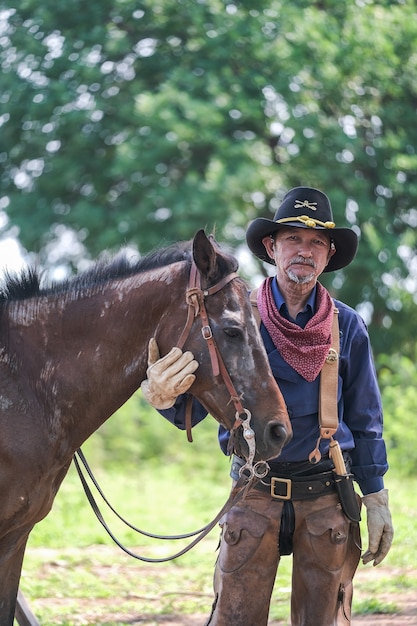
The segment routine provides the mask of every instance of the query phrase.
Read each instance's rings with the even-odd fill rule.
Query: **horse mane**
[[[191,241],[174,243],[170,247],[156,249],[133,263],[129,258],[124,250],[113,256],[105,255],[95,261],[93,265],[79,274],[59,282],[53,281],[49,284],[42,285],[42,271],[37,268],[31,267],[23,268],[19,273],[5,270],[3,283],[0,287],[0,302],[16,300],[23,300],[44,295],[57,295],[69,292],[96,288],[107,281],[127,277],[139,273],[166,266],[181,261],[191,262]]]

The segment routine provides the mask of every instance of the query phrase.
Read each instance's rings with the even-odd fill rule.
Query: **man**
[[[382,432],[382,408],[367,330],[363,321],[355,311],[340,301],[334,301],[318,280],[320,273],[334,271],[349,265],[357,252],[357,236],[352,229],[335,227],[329,199],[320,190],[299,186],[286,194],[273,219],[257,218],[247,229],[247,245],[256,256],[276,266],[276,277],[265,279],[257,294],[261,333],[273,373],[286,401],[293,430],[293,438],[278,458],[269,462],[270,472],[223,520],[221,542],[214,580],[215,600],[208,624],[219,626],[265,626],[268,620],[269,604],[279,560],[283,554],[294,554],[291,605],[291,625],[296,626],[321,626],[346,625],[350,623],[353,577],[360,559],[359,525],[345,514],[347,510],[336,489],[328,439],[319,437],[319,392],[321,373],[332,344],[332,325],[336,306],[339,329],[337,403],[338,423],[334,438],[340,446],[346,464],[363,493],[362,501],[367,509],[368,547],[362,562],[380,563],[389,550],[394,535],[383,476],[388,468]],[[185,394],[195,378],[194,372],[198,366],[192,354],[175,349],[159,361],[156,345],[150,346],[148,379],[141,384],[145,398],[178,427],[184,427]],[[242,461],[234,456],[231,475],[237,480]],[[224,452],[227,447],[228,433],[220,427],[219,440]],[[205,416],[204,408],[196,407],[193,417],[196,423]]]

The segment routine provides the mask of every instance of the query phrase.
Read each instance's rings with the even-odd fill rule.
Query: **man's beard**
[[[299,277],[299,276],[294,273],[291,269],[288,269],[286,273],[287,273],[288,278],[295,283],[301,285],[306,284],[312,281],[315,277],[315,272],[312,272],[311,274]]]
[[[295,264],[301,264],[306,265],[311,267],[315,270],[316,266],[313,260],[308,260],[301,257],[296,257],[291,261],[290,266],[286,272],[289,279],[295,283],[301,285],[306,284],[310,282],[315,279],[316,274],[314,270],[310,275],[303,276],[299,276],[292,271],[291,266]]]

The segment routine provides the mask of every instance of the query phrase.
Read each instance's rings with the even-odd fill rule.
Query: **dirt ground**
[[[101,598],[101,618],[100,623],[104,626],[108,623],[114,623],[116,619],[118,623],[133,626],[204,626],[207,616],[206,614],[184,615],[165,615],[158,617],[154,616],[150,622],[149,617],[140,614],[122,615],[117,615],[117,610],[115,613],[113,601],[109,601],[108,613],[107,617],[103,611],[104,605],[107,601]],[[391,614],[386,614],[355,617],[352,620],[352,626],[406,626],[417,625],[417,597],[411,597],[404,601],[403,596],[400,601],[394,597],[388,598],[396,603],[401,609],[399,613]],[[77,624],[81,623],[86,624],[97,624],[97,621],[90,622],[88,616],[90,607],[86,604],[85,609],[85,621],[77,621]],[[288,622],[280,621],[270,621],[268,626],[289,626]],[[52,601],[48,600],[49,605]]]
[[[114,605],[114,600],[110,598],[100,598],[100,618],[97,622],[97,598],[85,599],[77,599],[77,615],[73,624],[94,625],[104,626],[115,623],[134,626],[204,626],[208,614],[180,615],[153,615],[151,620],[149,614],[143,614],[132,611],[120,613]],[[417,589],[408,592],[399,594],[383,594],[377,597],[380,601],[395,605],[399,609],[397,613],[381,614],[375,614],[364,616],[354,616],[352,620],[352,626],[417,626]],[[63,598],[45,598],[37,602],[38,609],[43,604],[50,607],[54,606],[64,608],[68,601]],[[290,626],[288,622],[271,620],[268,626]],[[366,572],[360,572],[356,577],[356,583],[359,587],[361,576],[366,577]],[[135,594],[130,598],[135,602]]]
[[[35,587],[31,601],[23,583],[23,591],[30,608],[38,617],[43,616],[47,624],[64,624],[68,626],[107,626],[116,624],[138,626],[205,626],[212,599],[211,583],[203,589],[190,584],[186,574],[194,575],[192,567],[183,567],[179,571],[174,564],[151,566],[129,561],[113,548],[106,546],[92,546],[77,550],[70,548],[65,553],[39,549],[34,550],[40,558],[41,565],[32,574],[32,578],[42,579],[48,583],[42,587],[47,593],[37,593]],[[412,588],[411,583],[415,579],[415,571],[401,573],[407,583],[397,592],[391,592],[394,585],[390,585],[390,593],[384,593],[384,581],[398,578],[399,572],[383,564],[375,568],[359,568],[355,577],[355,598],[360,602],[369,600],[369,577],[378,583],[378,605],[382,607],[395,607],[396,613],[361,615],[352,617],[352,626],[417,626],[417,588]],[[81,587],[87,592],[80,597],[79,593],[64,593],[56,584],[58,580],[64,581],[65,588],[71,591]],[[182,597],[191,601],[188,610],[193,606],[201,612],[190,614],[180,608]],[[289,622],[270,619],[269,626],[289,626]],[[123,592],[116,587],[110,587],[115,578],[123,581]],[[184,585],[178,588],[177,582],[181,572]],[[83,579],[82,574],[87,568],[90,578]],[[97,584],[91,586],[91,576]]]
[[[400,601],[390,597],[389,599],[396,602],[401,608],[401,612],[394,614],[386,614],[355,617],[351,621],[352,626],[406,626],[417,625],[417,597],[409,598],[406,602]],[[121,623],[128,625],[152,626],[157,624],[161,626],[204,626],[207,616],[202,614],[194,614],[196,615],[184,616],[166,615],[159,618],[154,618],[150,623],[146,617],[138,615],[129,617],[123,616]],[[270,621],[268,626],[289,626],[289,622],[279,621]],[[109,617],[109,621],[115,619],[114,610]]]

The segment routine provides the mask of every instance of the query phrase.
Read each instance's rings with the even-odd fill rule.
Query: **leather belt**
[[[336,487],[333,472],[330,471],[316,475],[291,478],[280,476],[268,475],[266,479],[260,481],[255,484],[254,488],[270,494],[271,498],[281,500],[297,500],[312,499],[324,495],[336,492]],[[271,482],[265,482],[269,478]]]

